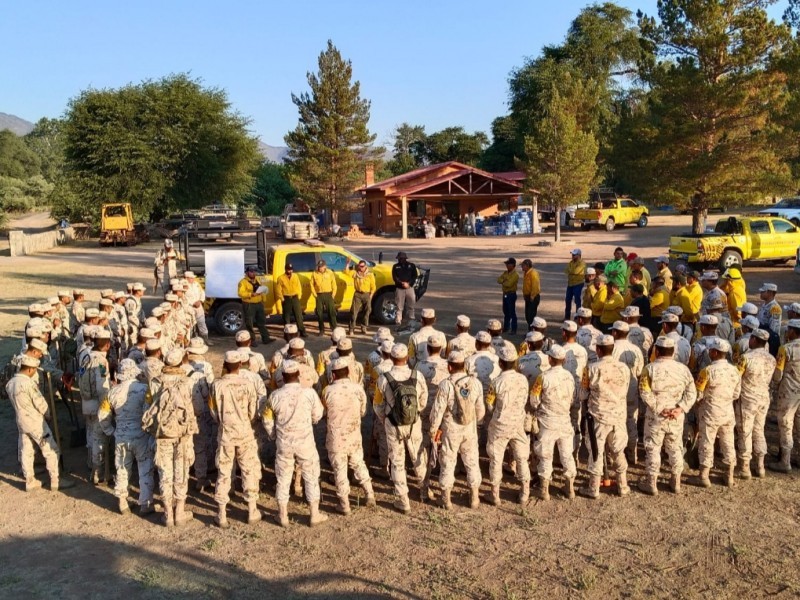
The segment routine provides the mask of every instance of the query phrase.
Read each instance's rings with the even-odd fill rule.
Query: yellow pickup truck
[[[295,273],[300,279],[302,288],[301,305],[304,313],[314,313],[315,299],[310,290],[310,279],[318,260],[326,260],[327,268],[335,274],[337,281],[336,307],[342,313],[350,310],[354,293],[352,271],[361,258],[343,247],[312,240],[297,244],[268,245],[265,232],[260,230],[257,234],[257,245],[254,262],[246,257],[246,249],[209,247],[203,249],[203,264],[194,264],[197,253],[189,246],[187,235],[181,241],[188,270],[192,270],[199,275],[207,296],[205,307],[207,317],[223,335],[233,335],[244,326],[243,310],[237,294],[238,282],[244,275],[245,265],[254,264],[258,272],[257,281],[267,288],[264,303],[267,316],[281,314],[281,303],[276,300],[274,292],[277,278],[284,273],[286,263],[291,261]],[[394,325],[397,308],[395,302],[395,288],[392,276],[392,265],[383,263],[380,256],[377,262],[366,260],[376,279],[376,290],[372,303],[372,319],[383,325]],[[430,269],[419,269],[414,288],[418,300],[427,291]],[[237,234],[233,235],[233,244],[237,242]]]
[[[592,192],[588,208],[580,208],[576,210],[572,221],[574,225],[579,225],[584,230],[588,230],[595,226],[603,227],[608,231],[613,231],[617,226],[627,224],[635,224],[639,227],[646,227],[649,219],[649,210],[632,199],[617,197],[613,190],[603,189]]]
[[[711,232],[700,234],[686,234],[670,237],[669,254],[671,260],[704,264],[718,264],[722,270],[733,266],[741,267],[743,261],[771,261],[777,264],[785,263],[795,257],[800,241],[800,229],[785,219],[760,215],[739,218],[731,217],[719,220]]]

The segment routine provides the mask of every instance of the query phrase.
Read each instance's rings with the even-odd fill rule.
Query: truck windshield
[[[126,207],[123,205],[118,205],[116,206],[110,206],[105,208],[105,217],[115,217],[126,216]]]
[[[314,221],[313,215],[309,214],[289,214],[287,217],[287,222],[304,222],[313,223]]]

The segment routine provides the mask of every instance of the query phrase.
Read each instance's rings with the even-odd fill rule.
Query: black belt
[[[299,296],[295,295],[291,295],[293,296],[284,296],[284,300],[291,299],[295,299]]]

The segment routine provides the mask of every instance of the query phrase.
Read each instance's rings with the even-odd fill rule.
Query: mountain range
[[[7,129],[20,136],[26,135],[33,129],[34,123],[10,114],[0,112],[0,131]],[[275,163],[283,163],[288,152],[288,148],[284,146],[274,146],[266,144],[259,139],[258,144],[259,149],[264,158]]]

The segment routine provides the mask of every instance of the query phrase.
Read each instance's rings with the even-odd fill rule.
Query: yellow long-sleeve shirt
[[[592,304],[594,297],[597,293],[597,289],[592,284],[588,284],[584,286],[582,294],[582,300],[581,307],[586,308],[592,309]]]
[[[686,285],[685,288],[687,291],[691,308],[691,313],[695,315],[699,314],[703,298],[703,290],[699,284],[696,282],[691,284]],[[686,310],[684,308],[684,314],[686,314]]]
[[[602,315],[604,306],[608,293],[608,288],[604,285],[596,291],[592,299],[591,306],[592,311],[594,316],[598,316]]]
[[[673,300],[675,305],[679,306],[683,311],[680,320],[684,323],[693,323],[697,320],[695,309],[688,291],[686,287],[680,289],[676,292]],[[697,309],[699,312],[699,305]]]
[[[666,309],[670,306],[670,293],[665,286],[661,286],[652,290],[651,301],[650,299],[651,309],[651,317],[661,317]]]
[[[617,292],[607,297],[602,310],[600,320],[602,324],[611,324],[616,321],[622,319],[621,314],[624,307],[624,300],[621,294]]]
[[[539,274],[534,268],[530,268],[525,274],[523,278],[523,296],[527,298],[534,298],[539,295],[541,290]]]
[[[311,280],[311,290],[313,297],[320,293],[330,293],[334,296],[336,294],[337,284],[335,276],[333,272],[327,269],[325,272],[315,271],[312,273]]]
[[[571,287],[583,283],[585,280],[585,272],[586,266],[584,261],[581,260],[577,261],[569,261],[566,266],[564,271],[567,276],[567,285]]]
[[[497,280],[497,283],[501,285],[503,293],[514,293],[517,291],[519,279],[519,275],[516,270],[511,271],[507,271],[500,275]]]
[[[355,292],[362,293],[366,292],[371,294],[376,291],[376,283],[374,274],[370,272],[367,272],[362,276],[356,273],[353,274],[353,283]]]
[[[302,293],[302,289],[299,276],[295,274],[290,277],[285,273],[277,278],[275,293],[277,300],[282,302],[286,296],[295,296],[299,297]]]
[[[255,290],[261,285],[255,280],[251,281],[248,277],[244,277],[239,281],[237,293],[243,303],[252,303],[254,304],[262,302],[264,298],[263,294],[255,294]]]

